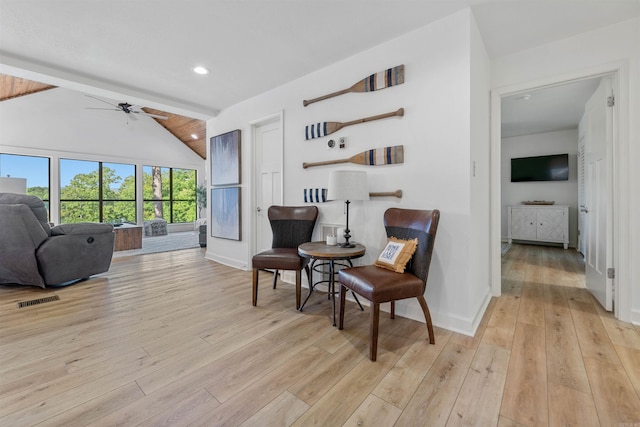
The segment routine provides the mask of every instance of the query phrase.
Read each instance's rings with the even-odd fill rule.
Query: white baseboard
[[[427,301],[434,326],[438,327],[469,336],[474,336],[477,329],[481,321],[492,296],[488,287],[484,297],[478,305],[474,317],[464,318],[448,313],[440,312]],[[417,300],[413,298],[396,302],[395,315],[425,323],[423,312]],[[382,304],[380,310],[389,313],[390,304]],[[364,307],[368,305],[368,301],[358,298]],[[351,294],[349,292],[347,299],[353,301]]]
[[[213,261],[217,262],[221,264],[246,271],[250,270],[245,261],[243,260],[239,260],[225,257],[215,254],[213,254],[208,251],[205,254],[204,258]]]
[[[295,284],[296,271],[281,271],[280,274],[280,279],[284,282],[292,284],[296,285]]]

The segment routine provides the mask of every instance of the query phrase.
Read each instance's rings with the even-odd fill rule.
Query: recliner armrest
[[[63,235],[88,234],[100,234],[113,232],[113,224],[99,223],[83,222],[85,223],[75,223],[63,224],[53,227],[51,231],[52,236]]]
[[[115,232],[110,230],[111,224],[94,224],[99,227],[62,227],[58,232],[67,231],[71,234],[59,234],[53,235],[40,245],[36,251],[36,255],[40,272],[47,285],[58,285],[79,279],[83,279],[107,271],[110,266],[114,249]]]

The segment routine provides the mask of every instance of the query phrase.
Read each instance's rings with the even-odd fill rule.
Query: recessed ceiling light
[[[530,94],[525,94],[518,96],[516,99],[519,101],[526,101],[530,100],[531,96]]]
[[[198,138],[198,135],[196,134],[191,134],[191,137],[195,140],[199,139]]]
[[[204,75],[209,73],[209,70],[206,68],[202,66],[197,66],[193,68],[193,70],[194,72],[201,75]]]

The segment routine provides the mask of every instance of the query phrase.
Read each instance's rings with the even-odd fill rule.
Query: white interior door
[[[267,215],[268,208],[272,205],[281,205],[283,202],[282,189],[283,145],[281,123],[279,115],[277,118],[256,124],[253,128],[254,133],[255,173],[256,180],[255,205],[256,242],[255,253],[271,248],[272,240],[272,234]]]
[[[611,151],[613,135],[613,110],[608,104],[608,97],[612,96],[612,84],[610,78],[603,78],[597,90],[587,103],[585,109],[585,206],[584,210],[586,220],[585,247],[586,286],[607,311],[611,311],[613,306],[612,279],[608,277],[607,269],[612,266],[612,239],[613,233],[612,216],[612,184]]]

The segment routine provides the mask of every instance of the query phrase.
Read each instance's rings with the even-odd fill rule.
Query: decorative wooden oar
[[[368,150],[357,154],[349,158],[317,162],[303,162],[303,168],[326,165],[345,163],[352,163],[361,165],[374,166],[390,164],[399,164],[404,162],[403,144],[398,146],[394,146]]]
[[[350,87],[333,93],[309,100],[304,100],[303,104],[305,107],[310,104],[347,93],[354,92],[368,92],[380,90],[389,87],[399,85],[404,83],[404,65],[401,65],[373,74],[354,84]]]
[[[396,116],[404,116],[404,108],[397,109],[397,111],[359,119],[354,120],[347,122],[322,122],[305,126],[305,139],[308,140],[329,135],[347,126]]]
[[[394,197],[401,198],[403,194],[402,190],[398,189],[398,190],[391,192],[370,192],[369,195],[371,197]]]

